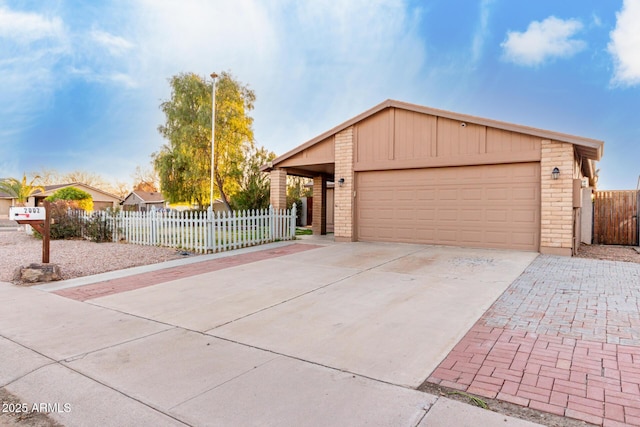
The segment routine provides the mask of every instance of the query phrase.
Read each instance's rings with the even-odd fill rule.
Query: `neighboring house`
[[[165,202],[164,198],[160,192],[150,192],[135,190],[128,195],[121,204],[122,204],[124,210],[131,211],[151,211],[153,208],[158,209],[165,208],[178,211],[184,211],[197,208],[186,204],[174,204],[172,205]],[[213,206],[215,212],[226,211],[227,209],[222,200],[216,199]]]
[[[0,192],[0,219],[7,218],[8,218],[9,213],[9,209],[12,205],[12,197],[6,193]],[[0,178],[1,182],[2,178]]]
[[[313,178],[313,234],[325,234],[327,230],[327,181],[335,182],[334,199],[334,237],[336,241],[383,241],[528,250],[551,254],[570,255],[576,251],[581,239],[582,213],[588,214],[592,207],[583,205],[582,193],[595,186],[595,162],[602,158],[604,142],[597,140],[445,111],[392,100],[388,100],[280,156],[260,169],[271,173],[271,204],[277,209],[286,207],[286,174]]]
[[[44,192],[36,192],[33,196],[28,198],[27,206],[39,206],[43,204],[44,199],[50,196],[58,190],[69,187],[73,187],[89,193],[93,198],[93,210],[103,210],[109,208],[117,208],[122,200],[118,197],[110,193],[82,183],[74,182],[76,183],[60,184],[43,186],[45,190]]]
[[[160,209],[165,207],[165,201],[161,192],[151,192],[136,190],[127,195],[122,204],[124,210],[131,211],[149,211],[153,208]]]

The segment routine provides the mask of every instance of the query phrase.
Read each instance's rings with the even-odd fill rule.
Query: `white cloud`
[[[482,0],[480,4],[480,17],[477,29],[474,34],[472,45],[472,57],[474,63],[478,61],[482,55],[482,53],[487,35],[489,31],[489,19],[491,10],[490,8],[494,0]]]
[[[111,55],[116,56],[120,55],[132,49],[135,46],[130,42],[123,38],[109,33],[104,31],[94,29],[90,32],[90,36],[92,40],[106,49]]]
[[[415,100],[430,81],[424,74],[425,48],[419,25],[422,11],[407,5],[407,0],[353,0],[337,3],[332,0],[301,2],[293,0],[213,2],[209,0],[135,0],[127,2],[126,13],[107,5],[70,10],[71,5],[61,1],[57,10],[63,18],[46,18],[64,30],[65,49],[54,56],[41,52],[13,68],[10,74],[20,79],[31,70],[47,73],[48,81],[32,92],[26,86],[13,92],[11,98],[28,100],[29,108],[22,108],[20,114],[4,113],[0,104],[0,118],[21,116],[33,121],[35,110],[50,103],[55,90],[81,80],[97,84],[118,85],[118,90],[109,91],[109,101],[100,120],[119,123],[95,138],[111,147],[96,158],[115,168],[132,169],[160,147],[162,140],[156,129],[163,119],[159,104],[171,95],[167,79],[179,72],[195,72],[206,77],[213,71],[229,70],[241,81],[255,90],[257,95],[254,126],[257,142],[279,154],[387,98]],[[16,55],[2,54],[3,46],[0,42],[0,67]],[[37,52],[25,48],[18,53],[25,58]]]
[[[230,2],[212,2],[205,0],[188,0],[178,3],[170,1],[138,0],[130,27],[136,29],[136,37],[128,37],[139,51],[139,55],[132,59],[138,66],[137,76],[144,76],[145,84],[150,84],[154,108],[170,95],[167,78],[179,72],[192,71],[207,77],[212,71],[231,70],[238,79],[254,88],[257,94],[255,130],[258,143],[280,152],[389,97],[410,98],[411,92],[400,94],[396,88],[407,86],[406,81],[423,81],[417,75],[424,62],[424,46],[419,36],[417,12],[411,11],[403,0],[357,0],[336,3],[332,0],[319,0],[314,2],[241,0]],[[156,113],[149,119],[159,120]]]
[[[56,16],[12,10],[0,5],[0,76],[0,92],[5,101],[0,106],[0,119],[2,123],[0,134],[3,140],[9,140],[9,136],[18,134],[23,130],[48,106],[53,89],[58,83],[55,70],[61,58],[69,53],[68,35],[62,20]]]
[[[10,39],[22,44],[27,44],[38,40],[50,38],[60,38],[64,36],[64,27],[60,18],[56,17],[49,18],[39,14],[14,11],[0,5],[0,37]]]
[[[570,57],[584,49],[587,44],[582,40],[572,39],[584,26],[579,20],[573,19],[564,20],[551,16],[541,22],[537,21],[531,22],[525,32],[509,31],[506,40],[500,45],[504,50],[504,57],[507,61],[526,66],[535,66],[540,65],[549,59]]]
[[[640,21],[640,0],[625,0],[621,11],[616,14],[617,18],[617,23],[615,28],[610,34],[610,41],[608,49],[613,59],[615,67],[612,83],[626,85],[635,85],[640,84],[640,27],[638,24]]]

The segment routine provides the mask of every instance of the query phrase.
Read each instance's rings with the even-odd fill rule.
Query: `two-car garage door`
[[[539,251],[540,215],[540,163],[513,164],[374,171],[357,173],[356,192],[356,224],[359,241],[384,241],[530,250]]]

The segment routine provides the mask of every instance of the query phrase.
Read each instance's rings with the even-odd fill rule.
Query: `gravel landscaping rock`
[[[604,260],[640,263],[640,252],[638,252],[637,247],[609,245],[588,245],[582,244],[579,249],[577,256],[578,257]]]
[[[56,264],[60,267],[63,280],[132,267],[157,263],[186,257],[175,249],[122,243],[95,243],[84,240],[52,240],[50,244],[50,262]],[[19,267],[42,261],[42,240],[26,235],[24,231],[1,231],[0,236],[0,281],[8,282],[12,281],[14,271]]]

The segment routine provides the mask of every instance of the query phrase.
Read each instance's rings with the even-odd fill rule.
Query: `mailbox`
[[[44,207],[10,207],[9,219],[15,221],[38,221],[36,220],[44,221],[46,218],[46,211]]]

